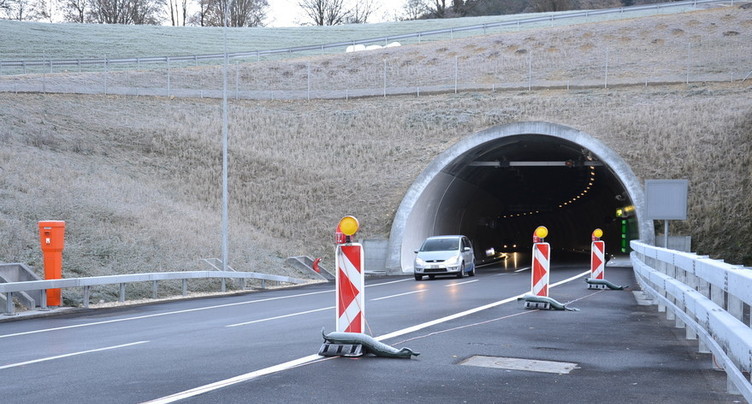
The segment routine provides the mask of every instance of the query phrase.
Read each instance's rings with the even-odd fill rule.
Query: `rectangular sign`
[[[688,179],[680,179],[678,180],[645,180],[646,202],[646,214],[648,219],[653,220],[687,220]]]

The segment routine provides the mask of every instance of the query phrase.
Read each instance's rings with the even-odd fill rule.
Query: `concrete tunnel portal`
[[[388,273],[397,274],[412,272],[414,252],[427,236],[445,234],[465,234],[473,241],[477,261],[486,260],[486,250],[493,248],[495,252],[528,251],[532,248],[532,233],[537,226],[544,225],[550,230],[546,241],[552,245],[552,261],[558,255],[587,259],[590,246],[590,235],[595,228],[603,229],[608,254],[622,253],[623,239],[641,239],[652,243],[654,238],[652,223],[644,218],[644,199],[642,186],[627,164],[614,152],[593,137],[570,127],[544,122],[522,122],[493,127],[465,138],[435,158],[416,179],[406,194],[395,216],[388,244],[386,267]],[[622,209],[623,217],[617,217],[617,209]]]

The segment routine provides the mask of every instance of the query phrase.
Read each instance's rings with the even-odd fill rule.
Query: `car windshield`
[[[458,239],[427,239],[422,246],[421,251],[444,251],[457,250],[459,245]]]

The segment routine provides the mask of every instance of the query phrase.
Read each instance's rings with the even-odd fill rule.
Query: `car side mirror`
[[[416,255],[419,251],[420,250],[414,250],[414,252]]]

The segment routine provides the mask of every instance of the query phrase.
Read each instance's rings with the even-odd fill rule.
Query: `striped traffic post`
[[[603,236],[603,231],[600,229],[595,229],[592,235],[591,252],[591,279],[604,279],[605,275],[605,257],[604,259],[605,251],[605,242],[599,239]]]
[[[338,239],[335,257],[336,275],[336,332],[344,332],[363,333],[365,319],[364,314],[364,252],[361,244],[351,242],[351,237],[357,230],[359,226],[357,219],[351,216],[347,216],[341,220],[337,230],[346,237]]]
[[[550,245],[543,241],[548,234],[548,229],[544,226],[539,226],[535,231],[533,237],[533,249],[532,253],[533,259],[531,275],[531,292],[532,296],[541,297],[548,297],[550,260]],[[538,304],[534,304],[530,302],[526,302],[526,308],[540,308]]]
[[[526,309],[539,309],[548,310],[553,309],[557,310],[578,311],[578,309],[569,307],[548,296],[549,284],[550,260],[550,245],[543,240],[548,234],[548,229],[544,226],[540,226],[533,232],[533,260],[531,280],[531,293],[519,297],[518,300],[524,300]]]
[[[605,242],[599,239],[603,236],[603,232],[599,227],[592,232],[590,269],[591,268],[590,280],[603,281],[605,280]],[[602,283],[588,283],[588,289],[604,289],[608,286]]]

